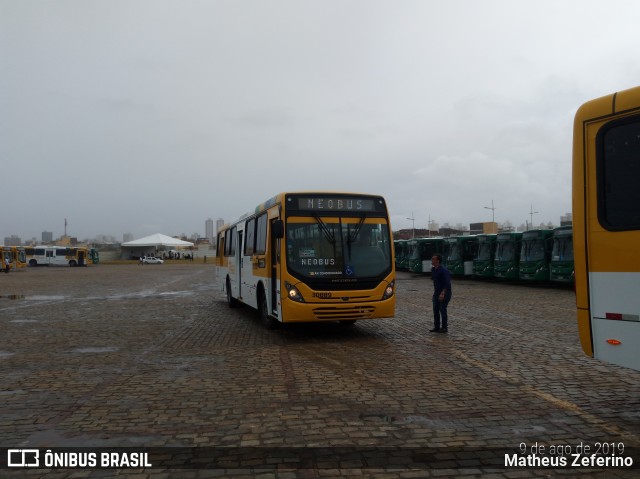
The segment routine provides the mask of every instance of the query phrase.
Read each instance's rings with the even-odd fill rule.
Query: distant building
[[[224,226],[225,222],[222,218],[219,218],[216,222],[216,233]]]
[[[21,238],[15,235],[10,235],[12,236],[6,237],[4,239],[4,246],[21,246],[22,242]]]
[[[53,242],[53,233],[48,231],[43,231],[42,234],[42,242],[45,243],[49,243]]]
[[[469,228],[469,232],[471,235],[482,234],[498,234],[498,227],[497,223],[493,222],[483,222],[481,223],[471,223]]]
[[[214,224],[213,219],[209,218],[205,221],[205,237],[209,239],[211,243],[212,242],[214,237]]]
[[[67,236],[66,235],[61,237],[54,243],[58,246],[62,246],[73,247],[78,245],[79,243],[77,237],[73,237]]]
[[[561,216],[560,219],[560,226],[571,226],[572,224],[572,213],[565,213],[567,214]]]
[[[444,225],[439,230],[438,235],[443,237],[458,236],[465,235],[469,234],[469,231],[465,229],[457,227],[458,228],[453,228],[446,224]]]
[[[98,234],[94,239],[95,243],[103,245],[108,244],[112,244],[117,243],[116,239],[113,235]]]

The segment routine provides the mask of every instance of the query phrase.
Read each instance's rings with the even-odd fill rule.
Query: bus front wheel
[[[356,324],[356,320],[340,320],[339,323],[341,326],[346,327],[351,327],[355,325]]]
[[[35,259],[31,259],[29,262],[29,266],[35,267],[36,265],[37,267],[37,261]]]
[[[259,304],[260,319],[263,325],[268,329],[274,329],[277,324],[276,320],[269,314],[267,302],[266,297],[263,292],[260,296],[260,306]]]

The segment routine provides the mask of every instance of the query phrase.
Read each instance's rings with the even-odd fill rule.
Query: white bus
[[[29,266],[52,265],[73,266],[86,266],[88,263],[88,252],[87,248],[81,247],[42,246],[41,246],[27,247],[25,249],[27,263]]]

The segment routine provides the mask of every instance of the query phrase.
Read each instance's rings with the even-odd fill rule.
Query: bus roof
[[[576,127],[581,131],[581,129],[578,125],[584,121],[600,118],[630,110],[637,109],[637,98],[640,93],[640,87],[636,87],[621,91],[594,99],[585,103],[577,110],[575,118]]]

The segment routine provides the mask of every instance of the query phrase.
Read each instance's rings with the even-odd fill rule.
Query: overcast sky
[[[633,0],[442,1],[382,0],[158,0],[60,1],[0,0],[0,78],[1,238],[14,234],[28,240],[46,230],[60,237],[67,217],[69,235],[83,238],[132,232],[135,238],[154,233],[203,235],[206,218],[231,220],[281,191],[327,189],[382,194],[387,200],[395,229],[425,226],[430,218],[442,225],[492,220],[491,201],[497,221],[518,225],[530,219],[533,204],[534,222],[558,222],[561,215],[571,211],[571,143],[573,114],[586,100],[638,85],[640,77],[639,1]]]

